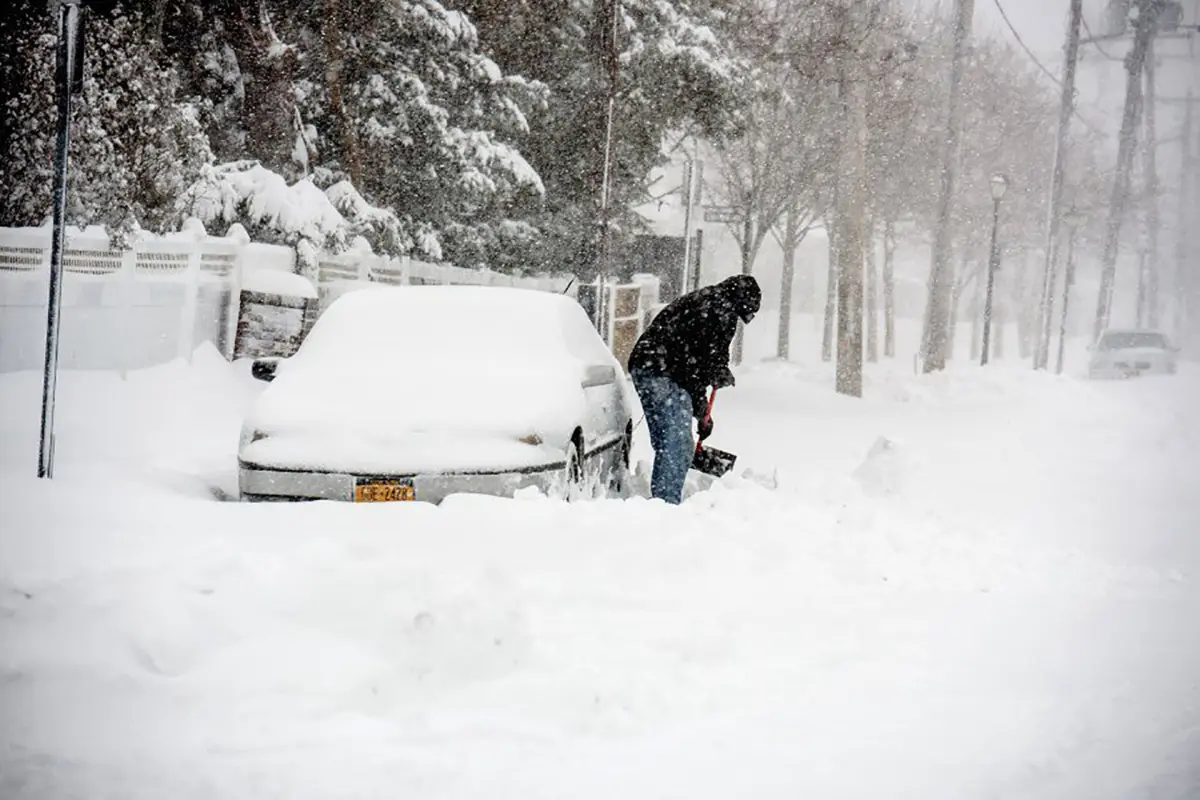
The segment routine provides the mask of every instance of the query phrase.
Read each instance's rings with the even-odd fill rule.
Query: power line
[[[1011,22],[1004,8],[999,0],[993,0],[1010,32],[1021,47],[1038,68],[1057,85],[1062,88],[1061,80],[1047,69],[1025,43]]]
[[[1094,45],[1102,56],[1110,60],[1117,61],[1123,61],[1124,59],[1110,54],[1102,47],[1092,32],[1085,16],[1081,20],[1089,41],[1085,43]]]
[[[1008,29],[1016,41],[1028,56],[1040,70],[1044,74],[1059,88],[1063,88],[1062,81],[1049,70],[1042,63],[1026,44],[1011,22],[1000,0],[993,0],[996,7],[1000,13]],[[1083,117],[1073,103],[1072,112],[1073,116],[1094,133],[1102,135],[1107,135],[1104,131]],[[1073,95],[1078,96],[1078,91],[1073,88]]]

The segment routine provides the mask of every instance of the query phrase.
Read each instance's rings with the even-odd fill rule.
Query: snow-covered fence
[[[435,264],[405,257],[396,258],[376,255],[365,249],[356,249],[338,254],[317,254],[317,276],[322,311],[341,294],[368,284],[397,285],[472,285],[521,287],[544,291],[565,292],[571,285],[571,278],[563,276],[540,276],[532,277],[514,276],[486,270],[462,268],[446,264]]]
[[[191,219],[182,233],[140,238],[127,251],[113,249],[102,229],[69,229],[65,257],[60,363],[64,369],[137,369],[180,358],[189,359],[200,344],[210,341],[226,358],[253,353],[261,346],[251,343],[235,354],[240,322],[244,341],[269,339],[289,350],[298,340],[289,315],[300,314],[300,338],[311,324],[314,313],[307,303],[293,304],[272,300],[277,309],[267,314],[261,295],[277,295],[269,278],[296,279],[296,252],[291,248],[250,242],[239,225],[226,237],[208,236],[198,222]],[[40,228],[0,229],[0,372],[40,369],[43,363],[49,274],[50,226]],[[373,254],[362,244],[341,254],[317,253],[306,263],[315,274],[318,296],[316,315],[345,291],[390,285],[478,285],[519,287],[578,295],[579,289],[569,276],[518,276]],[[622,363],[647,322],[655,293],[638,283],[610,287],[610,319],[605,332]],[[247,302],[242,290],[255,295]]]
[[[207,237],[201,229],[189,228],[183,233],[140,240],[129,250],[112,249],[102,229],[69,229],[64,262],[62,327],[60,341],[60,365],[67,369],[135,369],[190,355],[204,341],[212,342],[222,353],[230,353],[235,327],[237,284],[245,241],[232,237]],[[49,276],[50,227],[29,229],[0,229],[0,371],[40,369],[43,363]]]

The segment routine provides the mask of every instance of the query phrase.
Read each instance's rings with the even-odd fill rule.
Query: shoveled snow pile
[[[1200,435],[1200,375],[1104,384],[1043,375],[1002,363],[986,373],[966,365],[927,379],[873,366],[864,401],[836,397],[827,366],[754,365],[722,397],[713,445],[739,452],[740,466],[779,475],[774,492],[733,475],[675,508],[642,499],[566,504],[531,494],[511,501],[458,495],[441,506],[217,503],[208,487],[233,479],[237,426],[262,384],[204,350],[193,360],[128,375],[63,374],[57,476],[51,483],[34,479],[39,375],[0,375],[0,746],[0,797],[241,798],[995,798],[1195,798],[1200,791],[1199,499],[1194,478]]]

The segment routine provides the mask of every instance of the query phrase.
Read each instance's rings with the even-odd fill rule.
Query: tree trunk
[[[885,221],[884,238],[883,288],[884,304],[884,323],[885,327],[884,348],[885,357],[895,358],[895,289],[894,266],[895,244],[895,227],[893,219],[889,216]]]
[[[753,215],[754,206],[753,198],[748,198],[746,204],[741,245],[741,260],[742,274],[747,275],[752,274],[754,261],[767,232],[760,223],[757,227]],[[745,327],[739,320],[732,347],[732,363],[739,366],[744,358],[744,335]]]
[[[1027,261],[1023,260],[1017,284],[1011,294],[1017,311],[1018,344],[1019,356],[1023,359],[1030,358],[1034,351],[1034,340],[1036,336],[1036,321],[1030,305],[1028,301],[1027,281],[1029,269]]]
[[[838,305],[836,389],[838,393],[856,397],[862,397],[863,343],[863,270],[866,121],[866,101],[864,79],[848,80],[848,134],[843,140],[843,165],[841,171],[844,184],[838,195],[843,204],[839,214]]]
[[[837,308],[837,274],[838,256],[837,241],[838,215],[834,212],[832,224],[827,224],[828,246],[827,288],[825,300],[821,358],[825,362],[831,361],[833,356],[833,339]]]
[[[244,91],[242,122],[246,132],[245,146],[247,153],[268,168],[291,180],[300,174],[293,156],[296,145],[296,111],[293,90],[296,57],[294,49],[281,43],[275,34],[265,1],[219,0],[214,9],[224,22],[240,69]]]
[[[361,190],[361,163],[355,130],[346,110],[344,100],[344,77],[345,61],[341,20],[344,0],[326,0],[326,10],[323,33],[326,63],[325,77],[329,100],[329,111],[333,124],[333,136],[339,147],[339,162],[353,184]]]
[[[955,0],[954,39],[946,114],[947,121],[945,135],[942,141],[941,173],[928,293],[922,340],[923,371],[927,373],[944,369],[948,349],[947,338],[953,287],[951,256],[951,209],[955,194],[956,174],[960,157],[960,139],[962,123],[962,80],[970,50],[970,32],[974,10],[974,0]]]
[[[1004,358],[1005,329],[1006,331],[1008,302],[997,291],[993,313],[993,329],[991,335],[991,360],[998,360]]]
[[[795,262],[796,252],[799,242],[799,227],[798,210],[794,203],[788,211],[785,223],[785,231],[783,239],[783,261],[781,279],[780,312],[777,356],[784,361],[790,359],[790,334],[793,303],[792,297],[795,273]]]
[[[968,289],[978,280],[979,270],[979,264],[972,264],[968,255],[964,254],[958,272],[954,280],[950,316],[950,322],[948,326],[947,359],[955,358],[957,343],[957,334],[961,315],[962,301]],[[968,247],[966,252],[970,253],[972,248]]]
[[[965,256],[958,270],[958,274],[952,276],[952,288],[946,332],[946,341],[944,349],[946,360],[952,360],[956,354],[957,332],[962,296],[968,284],[969,264]]]
[[[977,362],[981,359],[982,336],[982,325],[983,307],[985,300],[985,281],[976,281],[976,289],[969,307],[972,322],[970,356],[971,362]]]
[[[878,361],[879,350],[878,345],[878,276],[875,263],[874,226],[873,222],[869,222],[866,226],[867,233],[865,247],[866,291],[866,357],[869,362],[874,363]]]

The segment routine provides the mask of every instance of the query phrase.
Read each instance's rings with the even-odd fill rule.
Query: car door
[[[611,447],[619,446],[624,437],[628,415],[622,383],[624,377],[617,366],[607,363],[590,365],[586,368],[583,384],[586,406],[586,419],[584,425],[585,456],[590,457]]]

